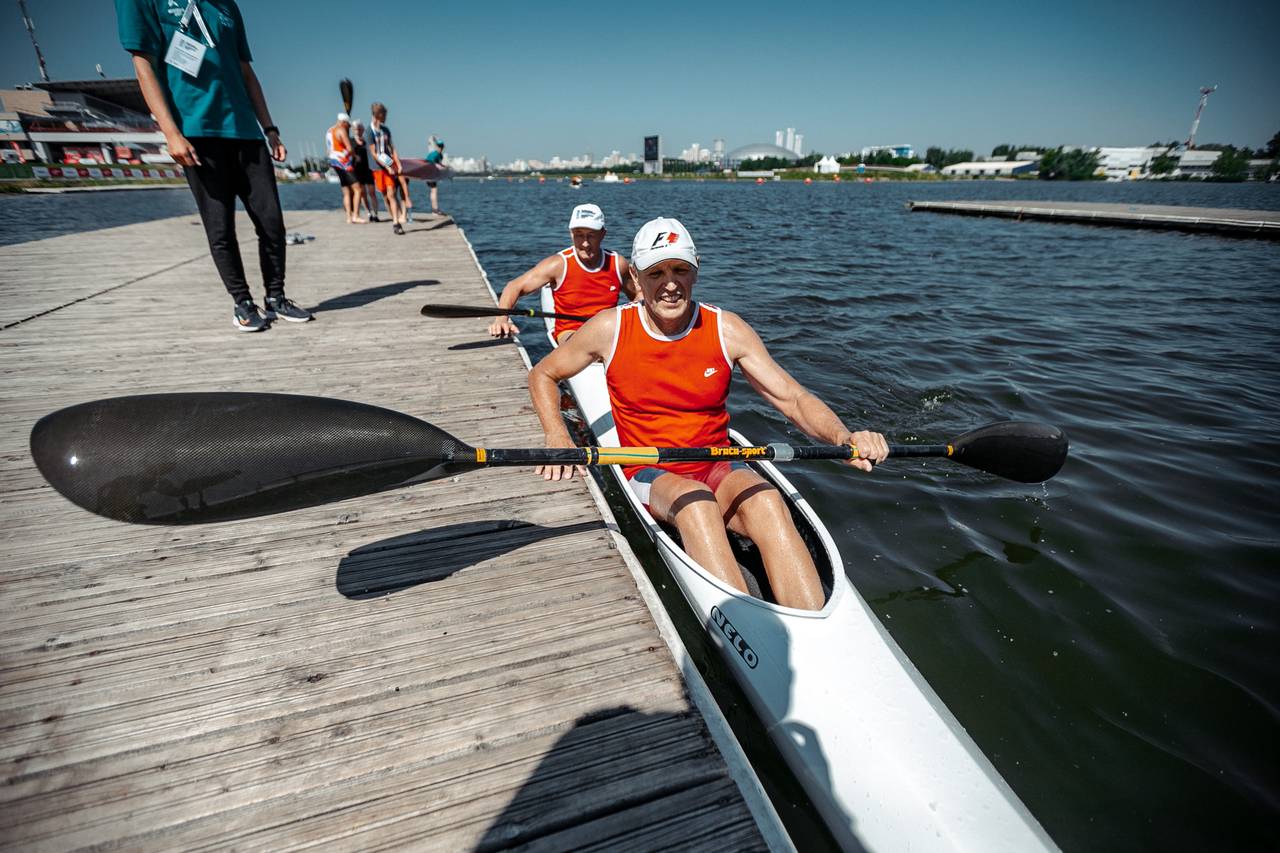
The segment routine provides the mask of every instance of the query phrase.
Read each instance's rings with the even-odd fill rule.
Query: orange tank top
[[[331,164],[346,171],[350,171],[353,164],[352,152],[350,146],[335,132],[337,124],[326,131],[326,143],[329,150],[329,159]]]
[[[633,303],[618,308],[618,327],[614,346],[606,364],[606,379],[620,446],[692,447],[727,446],[729,417],[725,406],[733,367],[726,353],[720,326],[720,308],[697,303],[687,329],[669,338],[647,324],[642,305]],[[675,463],[656,466],[680,475],[706,468],[706,463]],[[643,466],[629,466],[623,470],[628,478]]]
[[[609,251],[602,252],[601,266],[595,270],[588,270],[582,264],[575,249],[571,247],[560,252],[563,263],[562,275],[552,287],[555,312],[587,317],[616,306],[622,282],[619,263],[616,253]],[[553,334],[558,339],[564,332],[577,330],[584,322],[558,319],[555,323]]]

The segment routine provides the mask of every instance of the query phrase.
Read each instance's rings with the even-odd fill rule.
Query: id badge
[[[165,62],[192,77],[198,76],[207,48],[204,44],[191,38],[180,31],[175,33],[165,57]]]

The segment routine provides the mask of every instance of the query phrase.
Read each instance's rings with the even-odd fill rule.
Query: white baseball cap
[[[662,261],[674,258],[684,260],[696,268],[699,264],[696,247],[687,229],[677,220],[673,218],[659,217],[648,222],[639,230],[633,242],[631,265],[642,271]]]
[[[350,123],[351,119],[347,112],[339,112],[337,115],[337,121]]]
[[[572,211],[569,226],[570,231],[576,228],[586,228],[594,230],[600,230],[605,228],[604,214],[598,205],[588,203],[576,206]]]

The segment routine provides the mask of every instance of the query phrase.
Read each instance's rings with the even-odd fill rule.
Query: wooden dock
[[[286,213],[286,226],[317,238],[288,248],[289,294],[319,319],[255,334],[237,333],[196,218],[183,217],[0,248],[0,779],[0,848],[18,850],[383,849],[788,849],[790,844],[660,608],[593,484],[543,482],[524,469],[498,469],[280,516],[196,527],[138,527],[102,520],[69,504],[43,482],[28,453],[28,433],[39,416],[69,404],[120,394],[197,390],[274,391],[354,399],[419,415],[467,441],[495,446],[540,446],[519,349],[487,339],[487,320],[429,321],[417,314],[422,302],[484,302],[492,297],[464,234],[447,219],[412,224],[402,238],[383,225],[346,226],[339,212]],[[256,241],[240,215],[242,252],[256,280]]]
[[[1043,220],[1138,228],[1150,228],[1194,232],[1208,232],[1225,235],[1280,240],[1280,211],[1268,211],[1109,203],[1014,201],[964,201],[956,202],[910,201],[907,207],[913,211],[924,211],[976,216],[990,216],[1017,219]]]

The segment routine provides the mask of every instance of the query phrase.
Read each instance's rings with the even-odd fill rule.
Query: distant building
[[[729,152],[726,156],[728,168],[735,168],[744,161],[763,158],[776,158],[793,162],[798,159],[795,152],[779,146],[766,143],[756,143],[740,147]]]
[[[960,163],[944,167],[941,173],[947,176],[964,177],[1010,177],[1016,175],[1032,173],[1038,171],[1038,161],[987,161]]]
[[[937,168],[931,164],[927,163],[913,163],[904,168],[906,172],[918,172],[928,174],[937,173]]]
[[[861,149],[860,156],[864,159],[871,157],[880,152],[885,151],[891,152],[893,157],[907,158],[911,158],[915,157],[915,152],[913,147],[909,145],[885,145],[881,146],[869,146]]]
[[[157,124],[151,116],[135,79],[97,79],[82,81],[52,81],[40,83],[35,87],[0,91],[0,110],[17,116],[7,124],[6,145],[16,142],[23,159],[34,159],[52,163],[85,164],[140,163],[172,163]],[[13,120],[20,125],[26,144],[14,139]]]
[[[1142,178],[1148,174],[1151,160],[1168,152],[1168,147],[1099,147],[1096,151],[1100,168],[1108,180],[1129,180]]]
[[[1221,156],[1221,151],[1194,149],[1183,151],[1180,156],[1178,166],[1173,174],[1194,177],[1205,177],[1212,173],[1212,164]]]

